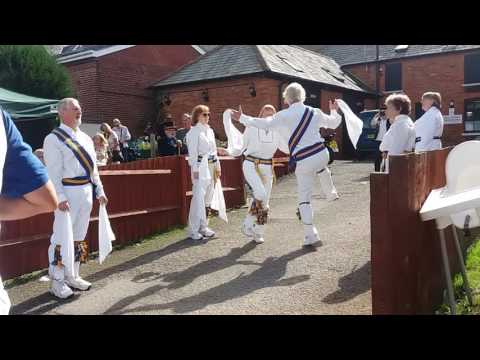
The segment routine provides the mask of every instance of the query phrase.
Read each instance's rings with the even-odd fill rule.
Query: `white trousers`
[[[329,152],[325,149],[319,153],[305,159],[297,162],[295,174],[297,181],[297,186],[299,209],[302,222],[304,225],[305,236],[312,236],[317,232],[315,227],[313,224],[313,210],[311,204],[311,200],[316,179],[317,179],[317,173],[328,165],[329,157]]]
[[[215,163],[209,163],[209,168],[211,179],[208,183],[193,178],[193,171],[192,174],[192,196],[188,220],[190,235],[197,235],[200,231],[208,226],[208,221],[205,208],[210,206],[213,198],[214,190],[214,175]]]
[[[332,175],[331,177],[331,172],[327,166],[318,175],[319,177],[322,190],[328,200],[334,198],[338,196],[337,191],[333,182]]]
[[[72,223],[73,237],[73,241],[82,241],[85,239],[88,229],[93,203],[92,193],[93,189],[91,184],[85,184],[87,185],[75,186],[65,186],[64,189],[70,209],[70,215]],[[60,222],[63,221],[63,217],[59,217],[60,211],[57,209],[54,213],[55,217],[53,227],[53,233],[50,239],[50,245],[48,250],[49,264],[50,264],[54,261],[55,247],[62,244],[63,239],[59,238],[58,233],[58,227],[61,226]],[[52,271],[58,272],[58,267],[56,270],[54,266],[50,265]]]
[[[258,165],[261,176],[258,174],[255,168],[255,164],[251,161],[245,160],[242,165],[244,177],[246,181],[252,189],[254,198],[262,202],[265,207],[269,208],[269,204],[273,181],[272,165],[260,164]],[[248,228],[252,228],[256,235],[262,236],[264,232],[264,225],[260,225],[256,223],[256,216],[252,215],[248,212],[244,221],[245,226]]]

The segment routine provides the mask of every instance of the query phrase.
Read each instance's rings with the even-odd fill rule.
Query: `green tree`
[[[57,63],[56,60],[43,45],[0,45],[0,86],[9,90],[37,97],[55,99],[59,99],[65,97],[74,96],[74,93],[70,77],[66,69],[62,65]]]

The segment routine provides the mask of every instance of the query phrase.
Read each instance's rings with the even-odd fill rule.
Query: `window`
[[[398,91],[402,90],[402,71],[401,63],[395,63],[391,64],[386,64],[385,71],[385,91],[389,92],[392,91]]]
[[[475,100],[467,100],[465,108],[465,122],[464,120],[465,128],[465,132],[476,132],[480,131],[480,98]]]
[[[475,84],[480,83],[480,53],[471,54],[465,55],[464,60],[464,84]]]

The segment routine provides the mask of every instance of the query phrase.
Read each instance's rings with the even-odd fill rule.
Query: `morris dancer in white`
[[[49,274],[52,280],[50,292],[56,297],[64,299],[74,295],[71,288],[83,291],[90,289],[91,284],[81,278],[79,273],[80,263],[86,261],[87,253],[87,245],[84,240],[87,233],[93,201],[93,184],[95,188],[95,193],[101,204],[106,204],[107,202],[96,164],[96,154],[92,139],[79,129],[82,113],[80,105],[76,99],[67,98],[60,101],[58,105],[58,111],[62,124],[46,137],[44,143],[44,157],[49,175],[54,185],[59,201],[58,210],[55,211],[55,217],[51,242],[48,253],[49,259]],[[74,259],[62,259],[62,255],[69,254],[65,250],[73,245],[66,242],[64,229],[71,219],[74,245]],[[73,265],[71,269],[69,264]]]
[[[278,112],[271,117],[263,119],[246,116],[239,111],[232,110],[232,118],[247,126],[251,126],[263,129],[275,129],[289,145],[289,149],[291,164],[296,166],[295,174],[297,179],[299,208],[300,216],[304,226],[304,246],[314,245],[320,241],[317,229],[313,224],[313,210],[310,203],[314,184],[318,172],[327,166],[329,159],[329,154],[325,147],[323,139],[320,134],[320,127],[337,128],[343,119],[337,112],[338,106],[336,102],[329,102],[331,115],[324,114],[321,110],[304,105],[305,97],[305,90],[299,83],[291,83],[285,90],[283,94],[284,99],[289,108]]]
[[[425,92],[422,97],[422,108],[425,112],[414,124],[416,135],[416,139],[415,152],[437,150],[442,148],[441,138],[443,133],[444,120],[441,111],[441,95],[437,92]]]
[[[394,155],[399,155],[414,151],[415,143],[415,130],[413,122],[409,116],[411,109],[411,102],[408,96],[401,94],[392,94],[385,99],[386,109],[386,115],[388,119],[391,119],[392,125],[384,136],[379,148],[383,155],[383,163],[384,165],[382,171],[389,172],[389,156]]]
[[[252,189],[254,198],[242,226],[242,231],[247,237],[251,238],[258,243],[263,243],[264,225],[267,222],[269,209],[269,203],[274,176],[274,168],[273,157],[278,148],[285,153],[289,152],[287,143],[282,138],[276,131],[260,129],[248,126],[243,133],[243,148],[235,151],[222,150],[226,155],[236,156],[245,155],[245,160],[242,167],[245,180]],[[273,116],[277,110],[271,105],[266,105],[260,111],[259,118],[265,118]]]
[[[210,112],[208,107],[204,105],[198,105],[193,109],[192,116],[192,126],[186,137],[188,152],[188,161],[191,169],[192,187],[192,196],[188,221],[189,225],[190,237],[194,240],[200,240],[204,237],[210,238],[214,236],[215,232],[208,227],[208,213],[210,213],[216,179],[221,176],[221,169],[220,162],[217,155],[217,150],[214,133],[212,129],[208,124],[210,117]]]

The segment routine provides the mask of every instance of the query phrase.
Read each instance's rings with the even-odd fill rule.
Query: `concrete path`
[[[303,234],[302,227],[295,214],[297,201],[295,176],[291,175],[280,180],[273,190],[271,220],[266,228],[265,244],[257,245],[247,241],[240,231],[240,225],[246,212],[245,208],[229,212],[229,224],[213,219],[211,227],[218,232],[214,240],[196,242],[185,238],[186,230],[177,230],[146,240],[141,243],[113,252],[101,266],[95,259],[81,268],[84,277],[95,284],[90,291],[76,295],[73,299],[62,302],[55,299],[47,292],[49,283],[35,279],[8,289],[13,305],[12,314],[371,314],[370,269],[369,173],[373,164],[336,161],[331,168],[341,199],[330,203],[323,200],[319,185],[314,194],[315,221],[324,245],[312,250],[302,249]]]

